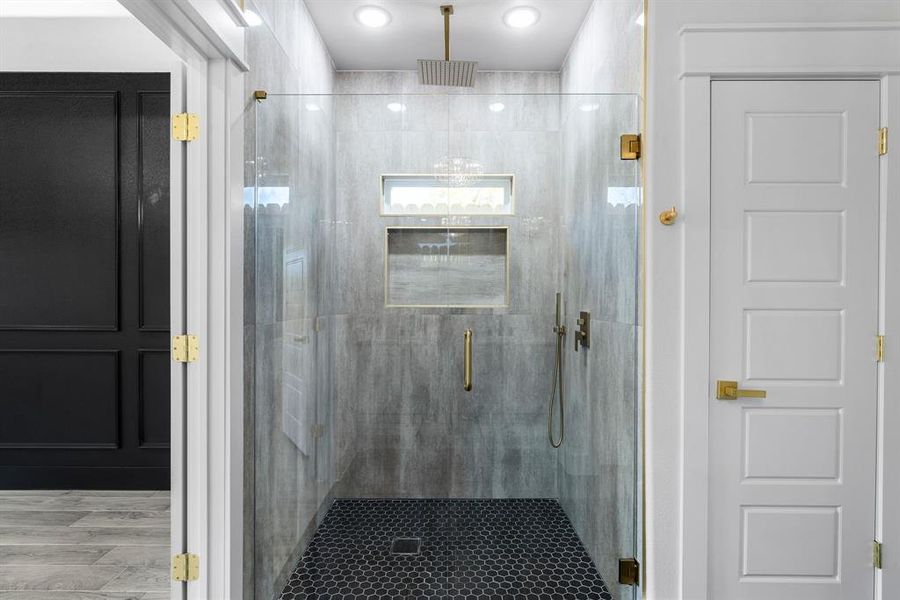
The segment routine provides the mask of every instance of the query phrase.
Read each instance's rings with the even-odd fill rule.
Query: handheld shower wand
[[[550,444],[554,448],[560,448],[564,439],[565,430],[564,409],[563,352],[566,327],[562,324],[561,303],[561,292],[556,292],[556,323],[553,329],[557,336],[556,353],[552,390],[550,398],[548,416],[548,435]],[[558,390],[560,420],[558,441],[554,438],[553,423],[554,406],[557,395],[557,386]]]

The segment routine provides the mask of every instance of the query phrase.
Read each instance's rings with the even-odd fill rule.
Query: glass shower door
[[[640,232],[641,198],[639,161],[620,160],[620,135],[639,132],[639,102],[635,95],[571,95],[563,98],[561,133],[561,192],[564,204],[560,241],[566,321],[569,330],[566,340],[566,439],[558,452],[560,501],[616,600],[640,597],[638,587],[619,583],[619,559],[641,559],[641,484],[640,371]],[[575,336],[582,310],[590,314],[590,347],[580,346],[575,353]]]
[[[449,146],[452,157],[477,166],[478,178],[510,177],[511,200],[507,208],[491,211],[472,209],[447,217],[460,244],[454,258],[467,268],[465,292],[474,295],[483,281],[501,282],[502,297],[448,310],[449,337],[450,485],[449,515],[455,571],[447,586],[460,592],[562,594],[608,589],[615,599],[637,598],[638,588],[618,583],[619,558],[639,557],[638,302],[639,194],[638,163],[619,160],[619,134],[638,131],[638,110],[635,96],[532,94],[450,94]],[[555,404],[553,428],[558,437],[561,418],[565,420],[565,439],[558,450],[548,440],[550,404],[556,360],[555,293],[562,292],[563,324],[569,329],[562,346],[564,418]],[[574,349],[582,310],[591,314],[591,346]],[[471,330],[472,389],[465,390],[466,345],[464,333]]]

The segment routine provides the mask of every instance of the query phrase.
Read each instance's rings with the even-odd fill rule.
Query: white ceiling
[[[451,18],[451,59],[478,60],[480,70],[521,70],[558,71],[591,3],[591,0],[356,0],[305,0],[338,70],[380,70],[415,69],[417,58],[443,58],[443,22],[439,5],[453,3],[456,12]],[[542,13],[537,25],[522,29],[511,29],[502,22],[502,15],[510,8],[522,5],[533,6]],[[363,5],[378,5],[391,12],[392,20],[385,28],[373,29],[362,26],[354,19],[354,10]]]
[[[130,17],[131,13],[115,0],[0,0],[0,18],[23,17],[45,17],[49,18],[64,17]]]

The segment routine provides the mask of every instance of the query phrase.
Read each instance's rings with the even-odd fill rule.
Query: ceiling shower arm
[[[455,13],[452,5],[442,5],[440,8],[442,14],[444,18],[444,35],[445,57],[445,61],[450,61],[450,16]]]

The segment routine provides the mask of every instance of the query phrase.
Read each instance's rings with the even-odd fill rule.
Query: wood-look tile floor
[[[168,600],[170,583],[169,528],[169,491],[80,491],[76,490],[36,491],[0,491],[0,600]]]

